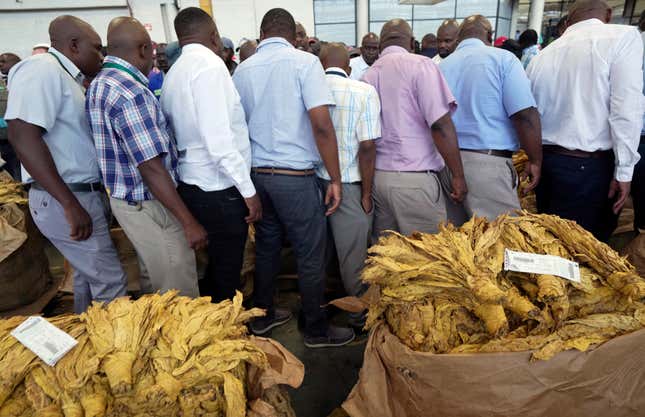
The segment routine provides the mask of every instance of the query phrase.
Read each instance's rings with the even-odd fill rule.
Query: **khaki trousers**
[[[199,294],[195,254],[193,250],[189,247],[182,227],[176,219],[160,202],[155,200],[141,202],[131,205],[123,200],[110,198],[110,203],[113,213],[137,252],[147,271],[153,291],[163,292],[174,289],[179,290],[181,295],[198,298]]]
[[[448,217],[451,223],[460,226],[474,215],[492,220],[502,214],[520,209],[520,204],[517,192],[518,182],[518,175],[513,165],[512,159],[466,151],[460,151],[468,190],[465,201],[460,206],[449,199],[450,187],[450,174],[445,168],[440,175],[446,194]]]
[[[436,173],[430,172],[396,172],[376,170],[375,174],[373,191],[375,206],[373,238],[377,239],[384,230],[393,230],[408,235],[415,231],[427,233],[437,233],[439,225],[447,220],[446,205],[440,181]]]

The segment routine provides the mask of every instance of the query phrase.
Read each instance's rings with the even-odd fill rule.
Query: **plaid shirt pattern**
[[[358,154],[360,142],[368,140],[374,140],[380,138],[381,132],[380,114],[381,110],[380,100],[377,91],[370,85],[366,83],[349,79],[344,71],[339,68],[329,68],[326,73],[327,83],[332,92],[336,106],[330,106],[330,113],[335,129],[338,145],[341,176],[343,183],[351,183],[361,181],[361,177],[358,162]],[[329,174],[321,163],[318,169],[318,176],[325,179],[330,179]]]
[[[176,146],[156,97],[142,82],[147,82],[147,77],[127,62],[116,57],[108,56],[104,62],[118,64],[130,70],[135,76],[119,69],[104,67],[91,84],[87,92],[86,111],[97,153],[99,165],[105,186],[111,197],[134,202],[154,199],[144,182],[137,167],[142,163],[162,155],[164,164],[174,181],[177,182],[177,164],[178,160]]]

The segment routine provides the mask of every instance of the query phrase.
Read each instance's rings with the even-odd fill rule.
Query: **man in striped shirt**
[[[325,46],[321,52],[320,58],[326,73],[327,84],[332,92],[336,105],[330,108],[330,112],[337,136],[342,183],[343,199],[337,211],[328,218],[339,261],[342,279],[348,295],[360,296],[366,288],[359,277],[364,264],[371,230],[373,207],[371,194],[375,166],[376,148],[374,140],[381,136],[380,115],[380,102],[377,91],[371,85],[348,78],[351,72],[348,52],[342,44],[332,43]],[[350,325],[361,330],[364,320],[360,315],[350,315]],[[322,165],[316,172],[326,188],[329,181],[329,175]]]

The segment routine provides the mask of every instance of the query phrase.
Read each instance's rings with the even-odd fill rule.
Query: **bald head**
[[[108,54],[123,59],[139,69],[143,74],[148,75],[152,68],[153,62],[153,51],[151,39],[146,29],[138,20],[131,17],[117,17],[111,21],[108,27],[107,42],[108,40]]]
[[[493,33],[492,26],[488,19],[481,15],[474,15],[465,19],[461,25],[458,34],[459,41],[466,39],[473,38],[478,39],[490,45],[492,42],[492,35]]]
[[[252,40],[245,42],[240,48],[239,53],[240,63],[243,62],[255,53],[257,48],[257,42],[253,40]]]
[[[458,40],[459,25],[455,19],[447,19],[442,22],[437,32],[437,40],[438,52],[441,58],[445,58],[451,54],[456,48]]]
[[[340,68],[349,73],[350,70],[349,65],[349,54],[346,47],[340,43],[327,43],[322,49],[320,55],[320,59],[324,68],[327,69],[331,67],[335,67]]]
[[[51,46],[71,60],[86,76],[92,77],[96,75],[100,69],[103,58],[101,52],[101,39],[94,29],[86,22],[74,16],[66,15],[62,15],[53,20],[50,24],[49,29],[49,33]]]
[[[413,33],[409,24],[403,19],[392,19],[384,24],[382,28],[380,38],[381,38],[380,45],[380,49],[381,51],[390,46],[399,46],[404,48],[409,51],[413,51],[412,39],[413,41]]]
[[[371,66],[378,58],[379,54],[379,37],[374,33],[370,32],[363,37],[360,49],[361,51],[361,55],[366,63]]]
[[[606,1],[602,0],[578,0],[570,6],[568,16],[568,23],[571,25],[586,20],[595,18],[607,23],[611,22],[612,10]]]

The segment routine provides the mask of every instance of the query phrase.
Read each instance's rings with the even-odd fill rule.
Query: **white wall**
[[[212,0],[213,6],[213,14],[217,24],[220,34],[231,39],[236,46],[241,38],[258,38],[260,35],[259,30],[260,24],[265,13],[272,8],[280,7],[286,9],[294,16],[295,20],[301,22],[307,30],[309,36],[314,36],[314,30],[313,0]]]

